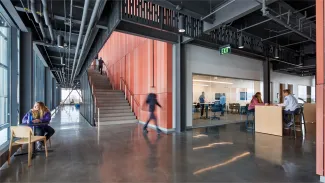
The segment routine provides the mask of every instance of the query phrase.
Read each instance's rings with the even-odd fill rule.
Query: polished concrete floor
[[[52,148],[54,152],[50,153],[47,159],[42,154],[34,159],[30,168],[27,167],[27,156],[14,157],[11,166],[4,165],[0,171],[0,182],[108,182],[172,182],[176,183],[181,182],[318,182],[319,178],[315,172],[315,137],[307,134],[306,140],[295,140],[290,137],[279,137],[262,134],[255,135],[244,130],[244,125],[240,123],[207,128],[200,128],[180,134],[173,134],[157,136],[155,131],[149,131],[148,135],[144,135],[141,130],[141,126],[135,125],[114,126],[95,128],[88,125],[73,107],[66,107],[56,114],[51,125],[57,130],[52,140]]]

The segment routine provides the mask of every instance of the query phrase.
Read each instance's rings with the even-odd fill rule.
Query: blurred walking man
[[[149,111],[150,113],[149,118],[143,128],[143,132],[147,133],[148,132],[147,128],[150,121],[153,120],[154,120],[156,126],[157,132],[159,135],[161,131],[158,126],[157,119],[155,115],[156,105],[162,108],[160,104],[159,104],[157,100],[157,96],[154,92],[154,91],[153,87],[151,93],[149,93],[145,102],[143,106],[148,105],[149,107]]]

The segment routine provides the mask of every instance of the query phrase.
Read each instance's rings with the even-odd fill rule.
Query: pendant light
[[[178,24],[178,30],[180,33],[184,33],[185,31],[185,19],[184,15],[179,14],[181,15],[179,15]]]
[[[61,48],[65,47],[64,46],[64,39],[62,35],[58,35],[57,38],[57,46]]]
[[[279,59],[279,50],[276,46],[274,53],[274,58]]]
[[[244,47],[244,42],[242,32],[241,33],[239,37],[238,43],[238,47],[239,49],[243,49]]]

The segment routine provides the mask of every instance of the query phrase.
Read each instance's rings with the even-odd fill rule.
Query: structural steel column
[[[17,40],[18,38],[17,29],[13,27],[11,27],[11,51],[10,74],[10,103],[10,118],[11,124],[12,126],[16,126],[19,121],[20,120],[17,120],[19,116],[18,115],[19,108],[18,107],[19,104],[17,100],[18,80],[18,54],[18,49]]]
[[[324,117],[325,110],[324,103],[325,105],[324,98],[324,88],[325,90],[324,83],[325,79],[324,56],[324,5],[324,0],[316,0],[316,36],[317,40],[316,45],[316,173],[319,175],[322,182],[325,182],[324,173],[324,166],[325,162],[324,153],[324,124],[325,120]]]
[[[265,104],[266,103],[270,103],[270,63],[269,58],[268,56],[264,57],[266,58],[264,62],[263,63],[263,89],[264,93],[263,95]]]
[[[190,92],[186,90],[186,79],[190,79],[186,77],[186,70],[185,52],[185,48],[183,44],[182,45],[179,37],[179,43],[178,43],[174,45],[175,49],[172,50],[177,53],[176,54],[176,61],[175,66],[174,64],[177,74],[174,76],[173,74],[173,77],[177,77],[175,78],[176,84],[175,92],[176,102],[176,113],[178,121],[176,123],[176,131],[178,132],[182,132],[186,130],[186,92]]]
[[[172,99],[173,105],[173,128],[175,128],[176,132],[178,132],[185,131],[186,123],[183,117],[181,114],[181,96],[182,98],[181,92],[182,88],[181,81],[181,58],[182,60],[181,53],[181,47],[182,47],[181,43],[176,43],[178,44],[173,44],[173,67],[172,65],[173,70],[172,74],[173,82],[173,101]],[[185,122],[185,127],[182,123],[183,123]]]
[[[33,51],[33,47],[32,42],[33,38],[31,32],[21,32],[20,37],[20,58],[24,58],[21,60],[23,60],[20,64],[20,95],[20,120],[22,119],[24,114],[32,107],[33,103]]]

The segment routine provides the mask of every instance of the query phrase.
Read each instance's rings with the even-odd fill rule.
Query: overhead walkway
[[[27,157],[22,156],[14,158],[10,167],[4,165],[0,171],[0,182],[307,182],[318,182],[319,179],[315,172],[315,148],[314,139],[308,139],[304,142],[287,138],[281,138],[273,136],[260,134],[256,138],[242,129],[242,124],[235,124],[191,131],[185,133],[157,136],[155,131],[149,131],[148,135],[143,134],[139,125],[133,124],[102,126],[95,128],[88,124],[74,107],[62,107],[54,117],[51,125],[57,130],[52,140],[52,151],[47,159],[43,156],[38,156],[33,160],[31,168],[27,168]]]

